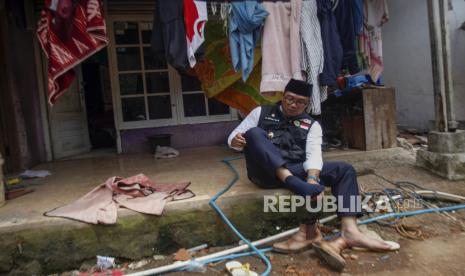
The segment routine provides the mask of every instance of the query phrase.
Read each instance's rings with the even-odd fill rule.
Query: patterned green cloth
[[[205,28],[205,55],[204,60],[198,63],[194,68],[197,75],[202,84],[202,88],[208,97],[214,97],[223,102],[233,107],[238,108],[235,104],[239,102],[247,105],[247,114],[255,105],[270,104],[276,102],[280,99],[281,95],[268,98],[263,97],[259,91],[261,76],[261,48],[259,44],[255,49],[254,64],[254,68],[250,76],[244,84],[241,78],[241,72],[235,72],[232,65],[228,39],[221,23],[209,21]],[[221,94],[227,91],[227,96]],[[249,103],[243,103],[248,98]]]

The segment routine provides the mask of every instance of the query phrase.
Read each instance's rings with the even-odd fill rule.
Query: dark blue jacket
[[[280,104],[269,106],[262,106],[261,112],[258,124],[258,126],[267,132],[269,138],[274,145],[279,148],[283,159],[292,163],[303,163],[306,159],[306,141],[308,133],[314,121],[308,114],[304,113],[296,117],[290,118],[286,118],[280,109]]]

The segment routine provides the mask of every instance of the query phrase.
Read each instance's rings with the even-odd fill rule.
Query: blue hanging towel
[[[231,3],[232,9],[229,18],[229,38],[232,63],[235,71],[242,69],[242,78],[245,82],[253,69],[254,49],[260,37],[262,27],[265,19],[269,13],[265,10],[261,4],[256,1],[236,1]]]

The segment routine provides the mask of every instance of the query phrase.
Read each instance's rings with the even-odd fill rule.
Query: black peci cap
[[[288,83],[285,88],[285,92],[291,92],[295,94],[307,97],[310,97],[312,94],[312,84],[310,84],[301,80],[291,79]]]

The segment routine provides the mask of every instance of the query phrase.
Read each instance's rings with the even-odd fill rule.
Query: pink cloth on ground
[[[101,184],[85,195],[74,202],[47,212],[43,215],[54,217],[63,217],[94,224],[115,224],[117,217],[117,209],[120,206],[142,213],[156,215],[161,215],[167,202],[169,201],[189,198],[195,196],[191,191],[187,189],[191,182],[174,183],[164,184],[160,183],[156,184],[143,174],[139,174],[128,178],[114,177],[109,178],[105,183]]]

